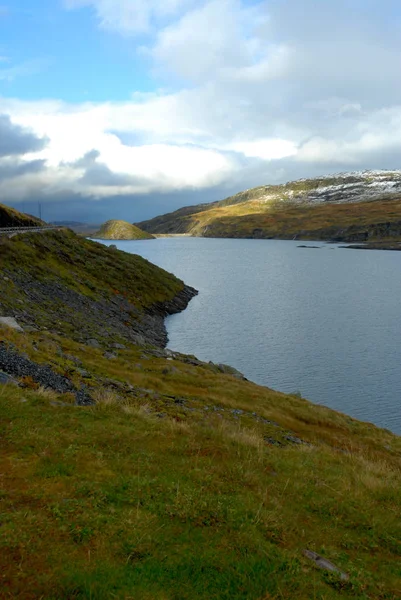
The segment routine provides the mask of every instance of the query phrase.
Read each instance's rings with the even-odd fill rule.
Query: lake
[[[200,291],[184,312],[170,317],[166,321],[170,349],[195,355],[201,360],[227,363],[239,369],[250,380],[287,393],[298,392],[308,399],[401,434],[401,252],[353,250],[322,243],[293,241],[214,239],[181,237],[152,240],[115,242],[119,249],[139,254],[176,275]],[[319,248],[299,248],[300,243]]]

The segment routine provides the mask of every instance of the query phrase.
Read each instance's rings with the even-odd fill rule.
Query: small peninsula
[[[131,240],[154,239],[153,235],[140,229],[136,226],[129,223],[123,220],[109,220],[103,224],[98,231],[91,236],[96,239],[111,240]]]

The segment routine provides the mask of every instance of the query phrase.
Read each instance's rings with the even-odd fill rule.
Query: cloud
[[[21,161],[17,159],[8,159],[0,161],[0,181],[9,179],[18,178],[27,174],[36,173],[42,172],[45,168],[45,161],[41,160],[27,161]]]
[[[67,8],[72,9],[83,7],[91,7],[95,11],[99,24],[102,28],[124,34],[136,34],[146,32],[150,30],[155,22],[169,17],[177,13],[178,10],[184,6],[189,4],[189,0],[77,0],[64,0],[64,3]]]
[[[17,175],[8,182],[7,193],[15,199],[42,197],[96,199],[100,203],[117,199],[160,198],[174,193],[188,203],[191,196],[199,202],[199,194],[216,199],[251,186],[352,169],[401,167],[401,81],[398,77],[401,40],[396,15],[401,14],[397,0],[383,0],[379,8],[374,0],[325,0],[279,0],[272,2],[241,0],[65,0],[68,9],[91,8],[99,27],[129,37],[137,61],[149,65],[161,88],[148,93],[134,89],[128,101],[72,104],[56,100],[29,102],[0,98],[0,110],[12,116],[12,123],[32,130],[37,139],[48,137],[48,144],[29,149],[24,161],[44,161],[43,168]]]
[[[39,137],[27,129],[13,123],[8,115],[0,115],[0,157],[6,157],[25,154],[42,150],[45,146],[48,140]]]

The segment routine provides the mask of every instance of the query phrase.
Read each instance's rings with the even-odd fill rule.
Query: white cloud
[[[72,9],[87,6],[91,7],[95,10],[100,26],[106,29],[125,34],[136,34],[146,32],[150,30],[155,19],[157,21],[175,14],[183,6],[189,4],[188,0],[64,0],[65,7]]]
[[[400,68],[401,42],[398,29],[391,19],[394,0],[383,0],[379,11],[372,2],[337,0],[318,3],[314,0],[278,0],[274,2],[237,0],[65,0],[69,8],[92,7],[100,27],[131,36],[134,47],[141,34],[136,60],[151,59],[153,72],[167,89],[145,94],[134,90],[131,99],[125,102],[69,104],[58,101],[24,102],[0,98],[0,111],[12,115],[13,122],[32,129],[35,135],[49,137],[47,148],[26,156],[27,161],[46,160],[47,170],[25,173],[9,182],[7,193],[19,198],[33,196],[40,189],[49,195],[66,190],[87,197],[102,197],[176,190],[204,190],[213,186],[234,185],[240,188],[337,170],[371,167],[394,168],[401,155],[401,81],[396,75]],[[84,156],[91,158],[92,163],[78,162]]]
[[[237,142],[231,145],[232,150],[241,153],[246,157],[259,158],[267,161],[280,159],[286,157],[297,155],[297,146],[292,142],[280,139],[263,139],[261,140],[257,140],[250,142]]]

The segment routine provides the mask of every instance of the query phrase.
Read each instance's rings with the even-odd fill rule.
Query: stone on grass
[[[317,567],[324,570],[328,570],[339,574],[341,580],[349,580],[349,575],[341,571],[338,567],[328,560],[314,552],[304,548],[303,552],[304,556],[305,556],[314,562]]]
[[[8,384],[18,386],[18,382],[12,377],[6,373],[2,371],[0,371],[0,385],[4,385]]]
[[[18,323],[14,317],[0,317],[0,324],[20,332],[21,332],[25,331],[23,329]]]
[[[94,348],[100,348],[101,346],[98,340],[92,338],[86,341],[86,345],[90,346]]]
[[[117,355],[111,352],[105,352],[103,355],[103,357],[110,360],[118,358],[117,357]]]

